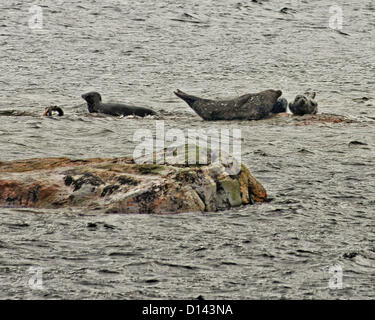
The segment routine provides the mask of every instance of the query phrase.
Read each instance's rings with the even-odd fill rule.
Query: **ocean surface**
[[[26,1],[0,0],[0,161],[54,156],[76,158],[131,156],[135,147],[133,140],[134,131],[141,128],[155,131],[156,120],[163,120],[167,129],[242,129],[242,160],[268,192],[272,202],[215,213],[191,213],[175,215],[109,215],[104,213],[67,209],[62,210],[0,209],[0,299],[192,299],[201,295],[206,299],[375,299],[375,91],[375,1],[369,0],[325,1],[175,0],[171,1],[71,0]],[[280,89],[289,101],[307,89],[316,90],[319,112],[339,114],[354,119],[354,123],[297,125],[289,121],[266,120],[260,121],[205,122],[172,93],[176,89],[207,98],[223,98],[270,89]],[[122,118],[89,114],[81,94],[94,90],[100,92],[105,102],[113,101],[149,107],[160,113],[156,118]],[[65,117],[40,117],[46,106],[57,105],[64,109]],[[41,11],[43,21],[34,18]]]

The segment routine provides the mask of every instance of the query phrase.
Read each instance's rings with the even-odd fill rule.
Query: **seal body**
[[[314,114],[316,114],[318,110],[318,105],[316,101],[314,100],[315,96],[315,92],[307,92],[303,95],[298,95],[296,96],[294,101],[290,103],[289,104],[289,108],[291,112],[295,115]]]
[[[102,113],[111,115],[116,116],[123,116],[134,115],[142,117],[149,115],[156,115],[156,112],[148,108],[131,106],[123,104],[111,103],[102,103],[101,95],[97,92],[89,92],[82,95],[82,97],[87,103],[89,113]]]
[[[246,94],[230,100],[213,100],[196,97],[185,93],[179,90],[175,92],[175,94],[182,99],[201,117],[205,120],[258,120],[268,116],[277,100],[283,93],[279,90],[268,90],[253,94]]]

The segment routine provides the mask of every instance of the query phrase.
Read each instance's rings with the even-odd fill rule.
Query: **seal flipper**
[[[200,98],[190,95],[187,94],[178,89],[174,92],[176,96],[177,96],[186,102],[189,106],[193,106],[191,105],[195,103],[194,102],[201,99],[202,98]]]
[[[235,106],[239,106],[240,107],[247,103],[249,99],[253,95],[249,94],[246,94],[241,96],[236,99],[235,98],[236,104]]]

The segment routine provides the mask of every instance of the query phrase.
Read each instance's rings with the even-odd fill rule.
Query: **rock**
[[[93,210],[104,210],[108,213],[176,213],[196,211],[200,212],[221,210],[243,205],[266,201],[267,197],[266,191],[242,163],[236,175],[225,169],[225,165],[217,162],[202,165],[174,164],[137,164],[130,158],[70,160],[66,158],[40,158],[34,159],[0,162],[0,207],[26,207],[50,209],[70,207],[83,208]]]
[[[330,114],[326,114],[322,113],[323,114],[318,114],[312,115],[310,114],[302,116],[295,116],[293,120],[297,122],[296,125],[302,126],[305,125],[324,123],[352,123],[355,121],[354,120],[346,118],[345,116]]]
[[[315,124],[326,124],[347,123],[354,123],[355,121],[344,116],[332,114],[325,113],[313,114],[306,114],[301,116],[297,115],[293,115],[288,113],[279,113],[272,116],[271,120],[277,120],[277,124],[287,121],[291,120],[295,125],[300,126]]]
[[[356,257],[359,253],[357,252],[347,252],[349,253],[344,253],[343,257],[347,259],[352,259]]]

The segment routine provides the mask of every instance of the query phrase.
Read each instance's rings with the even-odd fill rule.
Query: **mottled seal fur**
[[[267,117],[270,113],[273,107],[282,93],[280,90],[267,90],[254,94],[246,94],[236,98],[228,100],[213,100],[201,98],[187,94],[179,90],[175,92],[175,94],[182,99],[201,117],[205,120],[258,120]]]
[[[87,103],[88,109],[90,113],[102,113],[111,115],[116,116],[123,116],[134,115],[142,117],[149,115],[156,115],[156,112],[148,108],[131,106],[123,104],[111,103],[102,103],[101,95],[97,92],[89,92],[82,95],[82,97]]]
[[[316,114],[318,110],[318,105],[316,101],[314,99],[317,93],[313,92],[307,92],[303,95],[298,95],[296,96],[294,101],[290,103],[289,104],[289,108],[291,112],[295,115],[314,114]]]

